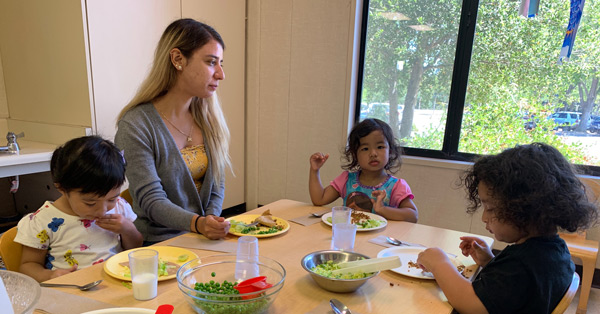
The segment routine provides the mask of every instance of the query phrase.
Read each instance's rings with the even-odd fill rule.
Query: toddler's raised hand
[[[465,236],[459,238],[462,240],[459,246],[464,256],[471,256],[476,263],[481,266],[485,266],[494,256],[490,248],[486,242],[481,239],[476,237]]]
[[[383,202],[383,201],[387,195],[386,191],[384,190],[376,190],[371,193],[371,197],[375,197],[375,200],[371,199],[375,212],[379,212],[379,210],[385,206]]]
[[[108,214],[96,219],[96,224],[103,229],[111,231],[115,233],[119,234],[123,233],[123,230],[133,227],[134,229],[133,223],[125,218],[123,215],[117,214]]]
[[[310,156],[310,160],[311,170],[316,171],[318,170],[322,167],[329,157],[329,154],[325,154],[318,152],[316,153],[315,153]]]

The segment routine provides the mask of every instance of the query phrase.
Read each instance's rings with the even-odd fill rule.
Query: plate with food
[[[387,225],[387,220],[383,217],[379,215],[373,213],[362,211],[353,210],[351,217],[352,223],[357,224],[357,231],[368,231],[375,230],[383,228]],[[332,213],[330,212],[325,214],[321,218],[324,223],[332,227]]]
[[[271,215],[270,210],[267,210],[260,215],[245,214],[232,217],[226,219],[231,223],[229,233],[238,236],[254,236],[258,238],[262,238],[276,236],[284,233],[288,231],[290,227],[289,222],[281,218],[277,217]]]
[[[432,273],[425,271],[418,267],[417,260],[419,253],[427,249],[423,247],[392,247],[380,251],[377,256],[378,258],[382,257],[397,256],[400,258],[402,265],[397,268],[389,269],[392,271],[410,277],[424,279],[435,279]],[[466,267],[456,256],[447,253],[450,260],[456,266],[459,273],[463,274]]]
[[[157,250],[159,256],[158,275],[158,281],[168,280],[176,277],[176,273],[180,266],[189,261],[199,257],[193,252],[183,248],[167,246],[151,246],[149,247],[137,248],[121,252],[109,258],[104,264],[104,271],[111,276],[118,279],[126,281],[131,281],[131,273],[129,267],[129,259],[128,254],[134,250],[145,249]]]

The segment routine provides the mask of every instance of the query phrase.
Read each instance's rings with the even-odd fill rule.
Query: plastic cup
[[[355,224],[347,223],[338,223],[333,225],[332,249],[336,250],[347,251],[353,251],[357,229],[357,227]]]
[[[237,248],[235,276],[236,280],[244,280],[252,278],[259,276],[258,258],[259,254],[258,247],[258,238],[251,236],[243,236],[238,239],[238,244]]]
[[[335,206],[333,207],[332,208],[332,225],[336,224],[337,223],[350,223],[351,221],[351,217],[352,209],[348,207],[342,206]]]
[[[131,272],[133,295],[136,300],[149,300],[155,298],[157,295],[158,271],[158,253],[156,250],[148,249],[141,249],[133,251],[128,254],[129,260],[129,267]]]

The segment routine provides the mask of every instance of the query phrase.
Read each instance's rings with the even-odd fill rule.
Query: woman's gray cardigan
[[[193,215],[198,214],[204,216],[211,214],[217,216],[221,214],[224,195],[224,182],[214,182],[213,170],[210,164],[204,177],[200,193],[198,193],[190,173],[169,131],[154,106],[150,102],[135,107],[126,113],[118,123],[118,129],[115,139],[115,144],[124,151],[124,156],[127,163],[126,174],[129,184],[129,190],[133,200],[132,208],[138,217],[134,224],[143,235],[145,241],[154,242],[162,241],[184,233],[190,231]],[[206,151],[210,162],[210,149],[206,146]]]

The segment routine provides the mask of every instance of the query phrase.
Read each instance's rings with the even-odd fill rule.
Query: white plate
[[[91,311],[83,313],[81,314],[154,314],[155,310],[146,309],[140,308],[107,308],[109,309],[104,309]]]
[[[419,253],[427,249],[422,247],[392,247],[380,251],[377,255],[378,258],[382,257],[397,256],[400,258],[402,265],[403,266],[389,270],[407,276],[415,278],[426,279],[434,279],[433,273],[425,272],[419,268],[413,267],[409,267],[409,262],[416,263]],[[449,255],[448,256],[454,265],[457,266],[464,265],[461,261],[454,257]]]
[[[380,226],[372,228],[362,228],[358,227],[356,231],[366,231],[377,230],[383,228],[387,226],[387,220],[383,217],[379,215],[373,213],[365,212],[361,212],[363,213],[369,216],[370,216],[371,219],[378,220],[383,222]],[[331,218],[332,214],[331,212],[324,214],[321,218],[324,223],[330,226],[332,226],[332,225],[327,219],[327,218]]]

